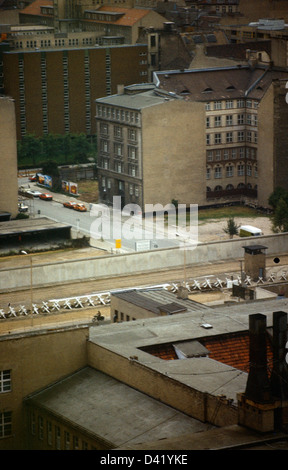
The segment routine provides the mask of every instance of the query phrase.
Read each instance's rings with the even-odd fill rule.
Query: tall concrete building
[[[1,149],[0,154],[0,165],[1,169],[0,176],[0,220],[16,216],[18,212],[18,193],[17,170],[17,158],[16,135],[15,105],[13,100],[8,97],[0,97],[0,145]]]
[[[29,132],[39,136],[50,133],[84,133],[90,135],[95,133],[95,99],[117,92],[118,85],[125,85],[147,81],[147,45],[126,45],[120,46],[74,49],[62,49],[56,50],[3,52],[4,89],[5,94],[10,96],[15,100],[17,131],[17,139]]]

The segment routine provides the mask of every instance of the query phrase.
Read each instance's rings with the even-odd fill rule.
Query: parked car
[[[37,176],[35,175],[29,177],[29,181],[34,182],[38,181],[37,180]]]
[[[82,203],[76,203],[73,208],[75,210],[83,212],[86,212],[87,210],[86,206]]]
[[[33,196],[34,197],[40,197],[42,193],[40,191],[32,190],[28,190],[26,193]]]
[[[68,208],[73,209],[76,203],[71,201],[66,201],[68,202],[64,202],[63,205],[64,207]]]
[[[51,195],[48,193],[41,193],[41,195],[39,197],[40,199],[50,201],[53,199],[52,195]]]

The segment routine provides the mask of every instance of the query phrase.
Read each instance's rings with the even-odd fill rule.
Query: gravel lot
[[[211,219],[204,222],[199,221],[198,232],[198,238],[200,242],[205,243],[203,242],[217,241],[229,239],[229,235],[225,233],[223,229],[227,226],[227,219]],[[266,235],[273,234],[272,228],[272,224],[269,217],[265,217],[247,218],[249,217],[241,218],[235,217],[234,219],[237,225],[251,225],[258,228],[262,230],[263,234]]]

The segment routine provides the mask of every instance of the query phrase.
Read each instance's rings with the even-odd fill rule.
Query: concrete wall
[[[11,213],[12,218],[17,216],[18,211],[18,193],[17,170],[17,158],[16,135],[15,107],[14,102],[11,98],[5,97],[0,97],[0,163],[1,167],[0,178],[0,211],[8,212]]]
[[[37,286],[69,282],[99,278],[108,278],[132,274],[165,270],[183,266],[184,260],[184,254],[182,249],[173,248],[169,249],[157,250],[147,252],[115,255],[60,262],[49,263],[44,265],[40,264],[33,264],[33,287]],[[199,244],[194,250],[186,250],[186,265],[201,264],[244,258],[243,246],[254,244],[260,244],[267,247],[267,255],[280,255],[288,252],[288,233],[267,236],[240,238],[225,241]],[[30,287],[30,263],[27,266],[0,270],[0,288],[2,292],[11,289],[18,289]]]

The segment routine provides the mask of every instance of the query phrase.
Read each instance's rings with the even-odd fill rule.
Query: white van
[[[259,228],[248,225],[244,225],[239,227],[239,236],[242,237],[246,237],[259,236],[263,235],[262,231]]]

